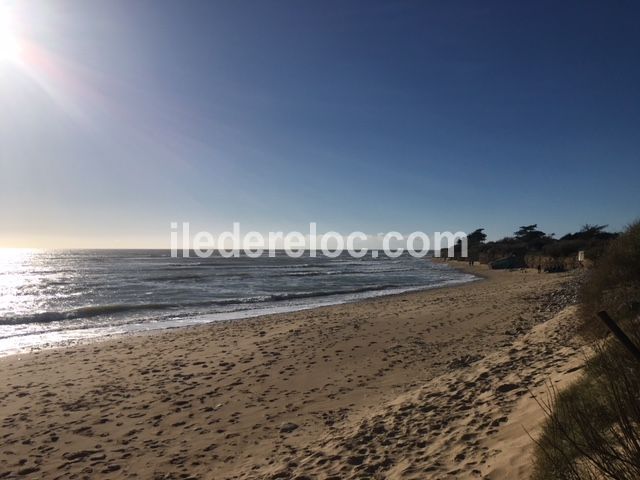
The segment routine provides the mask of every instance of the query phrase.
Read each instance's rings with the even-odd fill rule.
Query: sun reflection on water
[[[27,299],[21,298],[21,290],[31,282],[31,276],[26,273],[31,270],[35,256],[40,252],[34,249],[2,248],[0,251],[0,312],[9,312],[13,310],[23,310],[19,307]]]

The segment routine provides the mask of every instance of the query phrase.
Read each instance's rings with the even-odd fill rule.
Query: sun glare
[[[16,23],[12,11],[7,7],[0,6],[0,62],[5,62],[20,63],[21,50],[20,43],[16,30]]]

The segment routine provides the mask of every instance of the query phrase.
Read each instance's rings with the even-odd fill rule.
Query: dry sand
[[[475,267],[487,279],[464,286],[380,298],[356,303],[110,340],[93,344],[30,353],[0,360],[0,478],[208,478],[339,479],[362,478],[527,478],[531,442],[524,429],[537,429],[542,415],[527,389],[543,393],[545,379],[565,383],[578,373],[582,356],[567,330],[573,312],[564,286],[572,276],[490,271]]]

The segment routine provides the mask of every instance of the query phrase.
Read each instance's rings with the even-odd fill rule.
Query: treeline
[[[619,234],[606,231],[607,225],[596,225],[586,224],[577,232],[567,234],[557,240],[554,233],[548,234],[538,228],[537,224],[519,226],[512,236],[495,241],[486,242],[485,228],[478,228],[467,236],[468,248],[468,260],[491,264],[495,268],[541,267],[549,271],[561,270],[578,266],[578,252],[584,251],[585,260],[594,261],[602,255],[610,241],[616,238]],[[454,247],[454,258],[462,260],[461,241]],[[447,249],[442,249],[441,256],[447,257]]]

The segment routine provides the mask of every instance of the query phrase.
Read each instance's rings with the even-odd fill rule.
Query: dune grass
[[[635,480],[640,479],[640,364],[616,339],[606,336],[606,331],[595,317],[597,311],[606,310],[617,320],[636,345],[640,345],[640,320],[637,315],[640,302],[640,223],[635,223],[610,245],[607,251],[590,274],[580,293],[581,303],[580,310],[583,334],[593,342],[595,353],[587,362],[584,374],[579,381],[561,392],[551,390],[550,402],[543,407],[547,416],[542,435],[538,440],[535,454],[533,480],[565,479],[570,480],[604,479]]]

